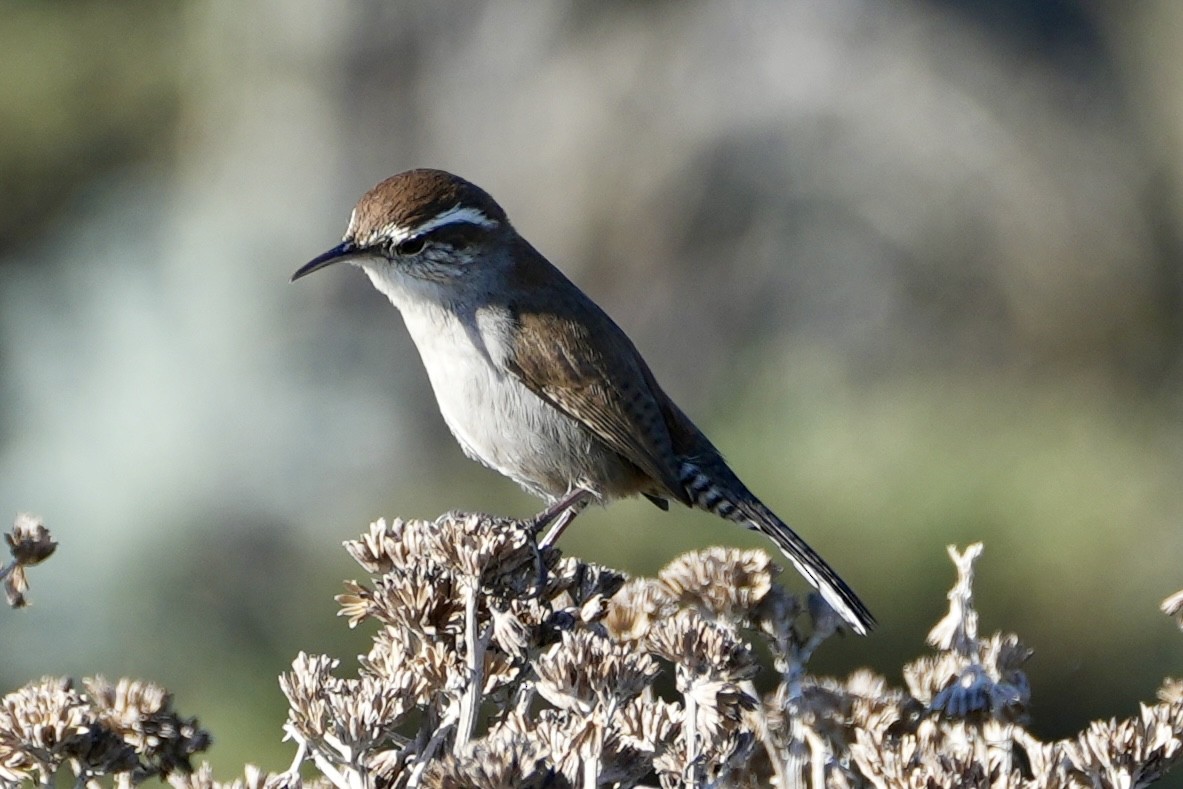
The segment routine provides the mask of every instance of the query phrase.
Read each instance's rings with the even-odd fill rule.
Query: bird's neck
[[[456,289],[442,283],[401,275],[392,268],[362,265],[374,286],[398,308],[435,384],[442,372],[454,365],[464,366],[471,362],[498,368],[505,351],[503,335],[506,323],[500,310],[489,305],[467,305],[456,301]]]

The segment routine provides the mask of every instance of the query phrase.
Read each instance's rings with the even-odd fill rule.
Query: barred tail
[[[876,621],[862,601],[825,561],[803,539],[756,498],[719,458],[718,463],[711,463],[709,473],[691,461],[682,462],[679,475],[681,484],[695,506],[752,530],[759,531],[771,539],[805,579],[814,586],[826,601],[857,634],[864,635],[875,626]]]

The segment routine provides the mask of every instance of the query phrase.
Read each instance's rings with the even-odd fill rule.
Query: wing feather
[[[687,496],[679,482],[671,436],[665,418],[662,393],[632,343],[618,326],[590,301],[578,305],[583,313],[580,320],[566,320],[552,312],[516,312],[511,353],[505,364],[532,392],[587,428],[606,445],[639,468],[675,498],[686,502]]]

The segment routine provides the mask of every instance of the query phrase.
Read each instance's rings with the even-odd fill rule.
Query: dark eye
[[[415,255],[422,251],[425,243],[423,237],[411,237],[400,242],[395,247],[396,251],[399,255],[408,256]]]

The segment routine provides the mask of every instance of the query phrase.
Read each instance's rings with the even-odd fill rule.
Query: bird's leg
[[[543,593],[547,580],[547,569],[542,556],[542,550],[551,547],[578,513],[588,505],[591,492],[582,488],[576,488],[568,493],[561,499],[549,506],[531,520],[529,527],[535,536],[550,524],[551,526],[542,540],[532,543],[539,574],[536,591],[529,596],[533,597]]]
[[[570,507],[557,518],[551,527],[547,532],[539,544],[541,548],[547,548],[553,546],[567,527],[582,510],[590,503],[586,500],[582,500]]]
[[[532,527],[536,534],[549,525],[550,529],[546,533],[542,540],[538,543],[540,548],[547,548],[552,546],[558,539],[576,515],[588,505],[592,492],[583,488],[575,488],[558,501],[550,505],[533,519]]]

